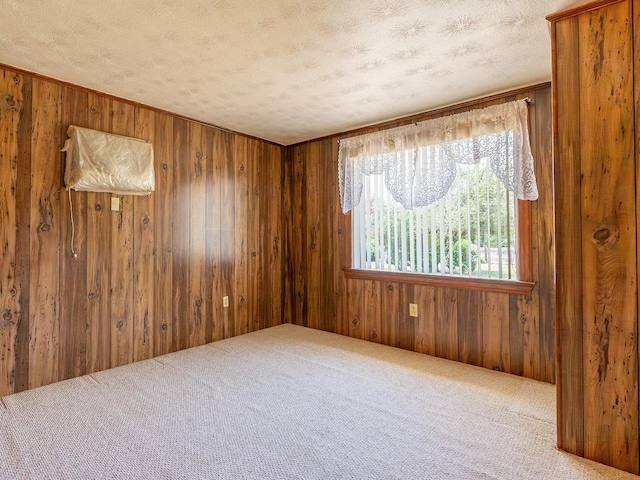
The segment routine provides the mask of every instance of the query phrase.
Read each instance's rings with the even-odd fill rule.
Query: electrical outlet
[[[227,296],[223,296],[223,307],[229,307],[229,297]]]
[[[120,209],[120,198],[118,197],[111,197],[111,210],[114,211],[119,211]]]
[[[409,306],[409,313],[411,317],[418,317],[418,305],[416,304],[410,303]]]

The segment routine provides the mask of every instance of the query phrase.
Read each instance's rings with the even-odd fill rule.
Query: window
[[[533,285],[529,280],[529,204],[521,200],[536,200],[538,195],[529,138],[527,101],[512,102],[340,140],[338,170],[342,212],[351,215],[350,249],[351,267],[346,274],[351,277],[385,278],[414,283],[434,283],[462,288],[529,293]]]
[[[458,166],[457,175],[446,196],[429,205],[407,209],[394,199],[385,185],[383,174],[365,176],[361,201],[352,211],[352,264],[354,268],[395,272],[420,273],[462,276],[477,278],[518,279],[516,239],[516,201],[514,193],[507,190],[491,169],[488,158],[483,158],[476,164]]]

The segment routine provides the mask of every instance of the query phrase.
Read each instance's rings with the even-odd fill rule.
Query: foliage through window
[[[476,278],[517,279],[516,200],[514,193],[507,190],[492,170],[488,158],[483,158],[476,164],[459,164],[456,179],[445,197],[429,205],[408,210],[392,198],[385,185],[384,174],[365,175],[361,201],[352,211],[352,239],[353,267],[358,269],[463,276]]]

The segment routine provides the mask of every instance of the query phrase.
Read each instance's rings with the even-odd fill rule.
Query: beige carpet
[[[0,410],[0,478],[24,478],[87,479],[91,478],[326,479],[554,479],[638,478],[561,452],[555,448],[554,386],[301,327],[285,325],[4,398]]]

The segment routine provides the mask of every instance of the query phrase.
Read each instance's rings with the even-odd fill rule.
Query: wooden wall
[[[533,100],[530,110],[531,143],[535,160],[540,197],[531,207],[533,280],[537,283],[530,297],[371,280],[345,279],[342,268],[346,264],[344,238],[348,228],[340,208],[337,174],[337,142],[342,137],[363,133],[371,128],[297,145],[288,149],[285,176],[289,196],[284,205],[287,231],[288,268],[292,273],[285,286],[292,323],[329,331],[550,382],[555,381],[555,315],[552,162],[551,87],[547,84],[497,97],[458,109],[447,109],[386,124],[386,128],[432,117],[495,104],[528,96]],[[419,317],[415,319],[409,316],[408,303],[419,303]]]
[[[554,52],[554,99],[556,103],[555,169],[558,306],[558,446],[565,450],[636,474],[640,473],[638,375],[638,206],[640,146],[640,87],[637,81],[640,70],[640,0],[598,2],[551,17]]]
[[[283,322],[283,249],[282,148],[97,94],[7,70],[0,70],[0,396],[259,329]],[[157,191],[148,197],[121,196],[121,211],[110,211],[110,194],[72,192],[78,260],[71,258],[69,204],[63,182],[64,155],[60,153],[69,124],[146,139],[154,144]],[[229,295],[230,307],[222,308],[222,295]]]

